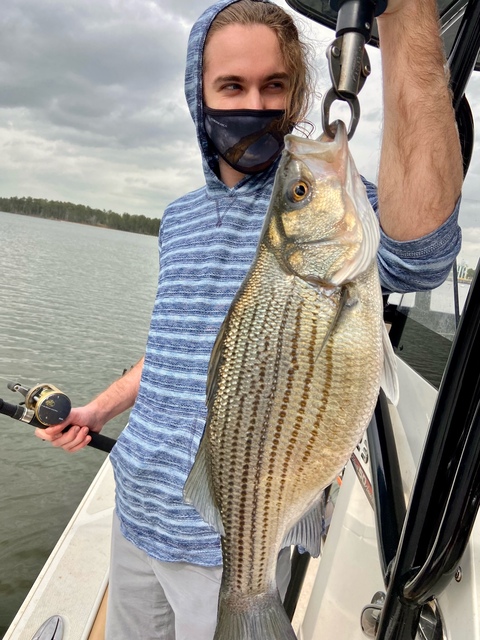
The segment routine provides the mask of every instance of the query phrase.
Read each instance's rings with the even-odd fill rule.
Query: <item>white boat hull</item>
[[[113,472],[108,458],[99,471],[51,554],[4,637],[4,640],[30,640],[49,617],[60,614],[64,623],[64,640],[86,640],[88,639],[107,585],[109,568],[111,524],[114,505],[114,487]]]

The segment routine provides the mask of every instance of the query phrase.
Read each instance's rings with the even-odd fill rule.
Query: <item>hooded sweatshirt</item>
[[[175,201],[164,212],[159,235],[160,271],[157,294],[152,316],[139,392],[128,423],[111,455],[116,481],[116,510],[123,535],[136,546],[158,560],[185,562],[209,566],[222,564],[219,535],[204,522],[195,509],[183,502],[183,489],[204,430],[206,415],[205,397],[208,362],[216,336],[233,298],[252,262],[272,190],[277,163],[260,174],[247,176],[231,189],[217,177],[218,162],[205,133],[202,94],[202,68],[204,43],[209,28],[217,13],[237,0],[221,0],[206,10],[193,27],[189,40],[185,84],[186,97],[195,126],[202,157],[205,185]],[[409,242],[397,242],[382,234],[378,262],[382,285],[386,292],[429,289],[443,282],[460,247],[457,208],[441,228],[421,239]],[[376,210],[377,198],[375,185],[365,182],[370,201]]]

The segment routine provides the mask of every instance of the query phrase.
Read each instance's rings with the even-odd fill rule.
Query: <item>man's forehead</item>
[[[257,64],[261,64],[266,57],[273,62],[275,58],[278,65],[283,67],[283,57],[277,35],[271,28],[260,24],[247,25],[231,24],[221,28],[213,33],[207,40],[204,51],[204,64],[208,66],[220,62],[225,64],[234,65],[241,71],[243,61],[253,58]],[[236,73],[235,69],[231,70]]]

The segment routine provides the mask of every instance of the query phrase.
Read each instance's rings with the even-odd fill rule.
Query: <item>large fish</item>
[[[380,228],[348,149],[345,127],[339,122],[335,139],[308,140],[288,134],[255,259],[230,308],[212,352],[207,388],[208,419],[193,468],[185,486],[185,497],[222,536],[223,572],[215,640],[292,640],[296,637],[284,610],[275,583],[276,558],[282,547],[298,543],[317,556],[321,525],[317,516],[321,493],[343,469],[371,418],[386,363],[390,395],[394,395],[394,358],[383,322],[382,299],[376,260]]]

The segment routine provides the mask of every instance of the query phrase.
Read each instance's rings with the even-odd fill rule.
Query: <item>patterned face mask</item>
[[[284,136],[292,130],[290,123],[285,123],[285,110],[224,110],[212,109],[205,106],[205,126],[208,136],[219,155],[234,169],[245,174],[253,174],[258,173],[268,168],[280,154],[284,145]]]

